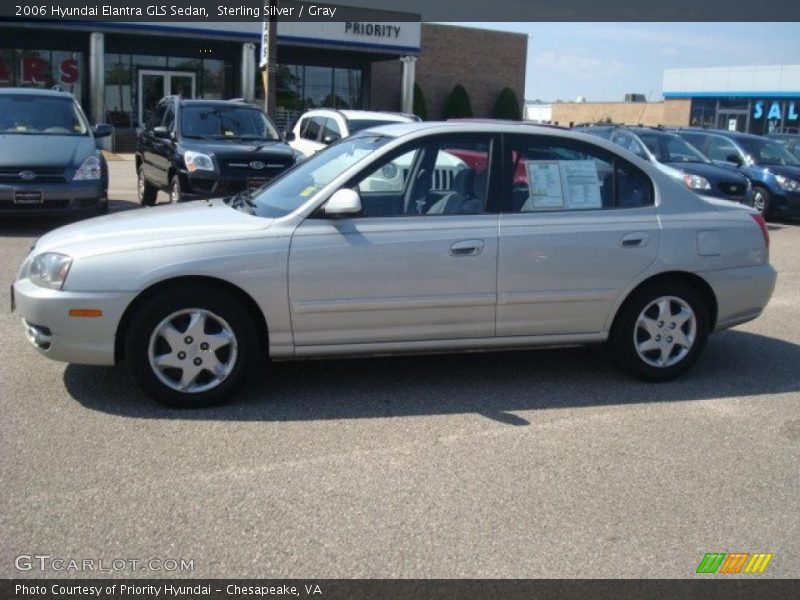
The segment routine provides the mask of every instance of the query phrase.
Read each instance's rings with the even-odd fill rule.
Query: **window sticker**
[[[602,208],[601,187],[594,159],[587,160],[531,160],[525,162],[530,183],[529,198],[522,211],[561,209],[576,210]]]

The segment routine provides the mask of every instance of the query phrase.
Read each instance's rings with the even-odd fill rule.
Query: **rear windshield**
[[[88,135],[88,125],[78,106],[73,99],[66,97],[52,97],[29,94],[0,94],[0,133],[7,134],[32,135],[57,135],[84,136]]]
[[[280,139],[276,129],[262,111],[254,107],[242,106],[212,105],[204,105],[187,105],[182,108],[180,126],[182,136],[187,138],[210,139],[223,139],[276,140]]]

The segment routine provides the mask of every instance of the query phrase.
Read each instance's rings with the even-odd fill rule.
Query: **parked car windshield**
[[[275,128],[263,112],[255,107],[202,104],[184,106],[181,112],[181,135],[186,138],[217,139],[279,140],[280,138]]]
[[[87,123],[73,99],[66,97],[51,97],[29,94],[1,94],[0,99],[0,132],[7,134],[34,135],[74,135],[87,136],[89,129]]]
[[[392,120],[370,119],[348,119],[348,125],[349,131],[351,135],[366,129],[387,125],[400,123],[401,121]]]
[[[285,173],[263,188],[252,198],[245,202],[255,215],[270,218],[281,217],[297,209],[315,193],[343,172],[375,151],[389,141],[390,137],[362,135],[364,136],[349,137],[333,144],[326,149],[317,153]]]
[[[710,162],[705,156],[679,136],[670,134],[650,133],[640,133],[639,137],[659,162],[681,162],[704,163]]]
[[[794,156],[782,145],[774,141],[761,138],[741,138],[737,140],[747,154],[751,156],[755,163],[759,165],[792,165],[796,166],[800,165],[800,161]]]

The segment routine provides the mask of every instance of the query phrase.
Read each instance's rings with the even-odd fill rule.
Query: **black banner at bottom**
[[[145,580],[89,579],[78,580],[56,579],[0,579],[0,597],[4,600],[156,600],[169,599],[192,600],[308,599],[331,600],[480,600],[585,599],[612,600],[663,598],[675,599],[690,598],[700,600],[779,599],[800,597],[800,580],[718,579],[667,580],[338,580],[232,580]]]

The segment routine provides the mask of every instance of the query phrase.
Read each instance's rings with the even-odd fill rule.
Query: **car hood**
[[[47,251],[60,252],[73,256],[86,256],[126,251],[150,247],[217,241],[235,238],[267,228],[272,223],[270,219],[256,217],[232,208],[221,199],[204,201],[131,210],[74,223],[57,229],[41,237],[35,245],[36,254]]]
[[[205,153],[212,153],[219,158],[223,159],[232,158],[249,158],[253,160],[267,158],[279,159],[283,164],[292,164],[294,160],[294,153],[292,149],[287,143],[280,141],[224,141],[185,139],[181,139],[181,146],[185,149]]]
[[[702,163],[672,162],[668,162],[667,164],[676,169],[688,174],[701,176],[705,178],[710,182],[727,183],[746,183],[746,177],[730,170],[712,164]]]
[[[77,167],[90,154],[96,151],[94,139],[90,136],[50,135],[15,134],[1,134],[0,139],[0,167]]]

